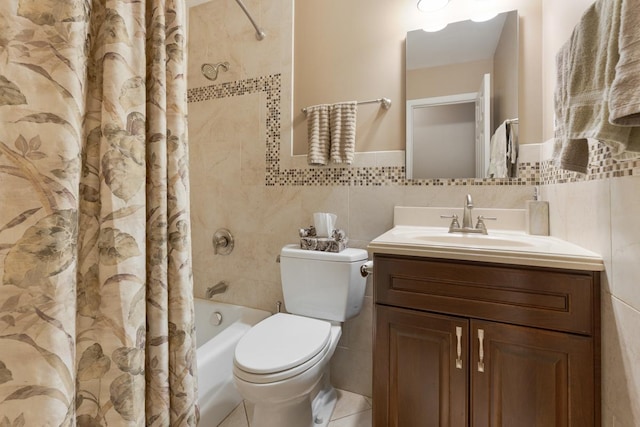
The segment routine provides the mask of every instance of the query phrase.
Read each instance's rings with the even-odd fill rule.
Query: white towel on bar
[[[306,112],[308,136],[308,158],[307,160],[309,165],[327,165],[330,153],[330,106],[326,104],[307,107]]]
[[[330,158],[332,162],[340,164],[342,163],[349,164],[353,162],[355,150],[357,101],[332,104],[330,111],[331,135],[331,151]]]
[[[519,153],[518,136],[517,132],[515,131],[517,124],[511,123],[507,121],[507,165],[507,177],[517,177],[517,165]]]
[[[508,164],[507,166],[509,142],[507,132],[507,122],[505,121],[497,128],[490,141],[490,161],[487,173],[488,177],[493,178],[506,178],[508,175]]]

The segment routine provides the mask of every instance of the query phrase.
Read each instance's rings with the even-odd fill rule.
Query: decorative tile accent
[[[636,159],[620,161],[616,160],[611,157],[611,152],[608,146],[600,141],[595,144],[590,146],[590,151],[589,155],[590,161],[587,173],[583,174],[560,169],[556,166],[553,160],[543,160],[540,176],[541,184],[555,184],[597,180],[629,176],[640,176],[640,158]]]
[[[584,175],[559,169],[550,161],[531,163],[522,163],[518,165],[518,177],[507,179],[478,179],[474,178],[456,179],[407,179],[404,166],[350,167],[312,167],[301,169],[280,169],[281,117],[281,74],[260,77],[189,89],[187,94],[189,103],[211,100],[262,92],[266,94],[266,170],[265,185],[270,186],[325,186],[329,185],[368,186],[398,185],[403,186],[492,186],[539,185],[602,179],[613,177],[632,176],[640,176],[640,159],[621,162],[612,159],[608,147],[601,143],[591,147],[589,173]]]

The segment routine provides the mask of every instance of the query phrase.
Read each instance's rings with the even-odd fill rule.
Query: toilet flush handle
[[[373,269],[373,261],[366,261],[360,268],[360,272],[363,278],[364,277],[368,277],[369,274],[373,274],[374,270]]]

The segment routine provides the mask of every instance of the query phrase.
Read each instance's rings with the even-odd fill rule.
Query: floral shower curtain
[[[194,334],[189,227],[189,194],[187,169],[184,10],[183,0],[1,0],[0,5],[0,427],[47,426],[195,425],[197,420]]]

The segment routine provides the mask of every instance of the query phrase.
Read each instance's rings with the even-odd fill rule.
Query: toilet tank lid
[[[290,244],[283,247],[281,251],[281,257],[298,258],[329,261],[338,262],[354,262],[368,259],[368,253],[365,249],[352,248],[348,248],[338,253],[332,252],[318,251],[301,249],[298,244]]]

